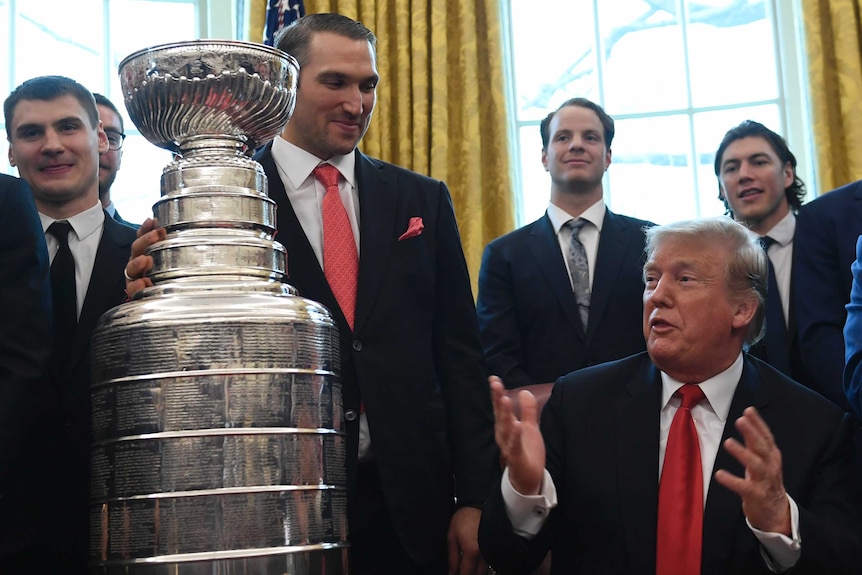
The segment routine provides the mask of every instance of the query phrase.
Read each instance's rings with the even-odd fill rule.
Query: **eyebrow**
[[[730,158],[726,160],[722,163],[722,167],[731,164],[741,163],[742,159],[752,160],[760,158],[765,158],[771,160],[771,158],[769,154],[765,152],[758,152],[741,159],[739,158]]]

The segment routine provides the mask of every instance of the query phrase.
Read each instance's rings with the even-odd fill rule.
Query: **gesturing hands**
[[[515,490],[524,495],[534,495],[539,494],[544,474],[546,454],[543,440],[538,423],[538,412],[536,399],[529,391],[523,390],[519,392],[516,400],[520,405],[520,421],[514,414],[513,400],[506,396],[503,383],[498,377],[492,375],[489,379],[495,417],[495,439],[499,447],[503,460],[509,468],[509,479]]]
[[[725,470],[718,470],[715,474],[715,480],[741,497],[743,511],[751,526],[765,532],[781,533],[791,537],[791,518],[790,507],[782,479],[782,457],[769,428],[754,407],[747,407],[735,424],[744,439],[744,445],[731,438],[724,441],[724,448],[745,467],[745,478],[738,477]]]

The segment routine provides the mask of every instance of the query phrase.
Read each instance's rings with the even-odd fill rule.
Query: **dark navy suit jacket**
[[[482,504],[487,497],[498,458],[493,436],[493,414],[485,374],[472,293],[449,192],[443,183],[355,152],[360,212],[360,256],[354,331],[350,330],[287,196],[271,154],[271,144],[255,156],[268,176],[269,195],[277,204],[277,239],[288,250],[288,281],[302,295],[323,304],[331,311],[339,331],[344,412],[359,413],[361,400],[368,420],[374,456],[388,509],[402,545],[415,562],[444,558],[447,531],[456,495],[459,505]],[[359,418],[346,419],[348,487],[352,488],[356,477]],[[420,217],[425,228],[420,235],[399,240],[413,218]],[[350,492],[348,518],[355,512]]]
[[[491,242],[485,249],[479,276],[479,290],[477,306],[481,336],[490,374],[500,376],[508,388],[551,382],[565,374],[580,368],[628,356],[645,350],[642,322],[644,243],[644,227],[655,225],[650,222],[619,215],[606,210],[597,251],[587,330],[583,329],[569,277],[552,223],[546,214],[536,221]]]
[[[0,175],[0,294],[3,318],[0,322],[0,571],[16,556],[39,545],[43,518],[33,509],[45,495],[34,488],[34,478],[45,477],[48,467],[44,454],[40,433],[56,401],[45,375],[46,366],[51,347],[51,298],[49,276],[49,259],[44,235],[30,190],[25,181],[6,175]]]
[[[847,318],[844,330],[845,348],[846,353],[845,357],[844,386],[848,400],[857,414],[862,414],[862,234],[857,240],[857,258],[852,265],[853,281],[850,302],[847,307]]]
[[[862,232],[862,181],[857,181],[823,195],[802,207],[798,215],[794,246],[793,281],[792,291],[796,314],[796,325],[802,362],[811,379],[810,386],[844,408],[848,405],[842,386],[842,376],[844,365],[844,343],[842,331],[846,320],[845,306],[849,302],[852,279],[850,267],[855,258],[856,239]]]
[[[515,535],[506,514],[499,485],[483,511],[479,535],[482,554],[501,575],[529,573],[550,548],[553,555],[551,573],[654,574],[658,502],[661,375],[646,353],[583,370],[564,377],[556,384],[542,415],[541,427],[547,450],[546,467],[555,482],[559,503],[535,538],[527,540]],[[769,427],[782,454],[784,486],[799,507],[802,554],[793,574],[858,573],[862,541],[862,496],[854,462],[851,436],[852,420],[831,403],[757,359],[747,356],[722,437],[742,440],[733,423],[747,406],[755,406]],[[746,524],[739,496],[711,480],[704,514],[702,575],[770,573],[761,556],[759,543]],[[714,466],[742,477],[745,469],[724,449],[720,447]]]

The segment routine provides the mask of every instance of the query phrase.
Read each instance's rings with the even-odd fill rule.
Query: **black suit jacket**
[[[84,572],[89,538],[89,494],[90,416],[91,353],[90,338],[102,314],[126,300],[124,271],[131,253],[131,245],[137,236],[135,230],[114,220],[105,212],[104,226],[95,258],[93,270],[73,341],[57,343],[71,346],[69,363],[65,372],[54,376],[60,402],[55,419],[56,425],[57,472],[63,475],[63,489],[54,489],[57,498],[53,503],[56,513],[63,515],[63,520],[51,525],[51,541],[76,564],[72,572]]]
[[[655,225],[649,222],[615,214],[606,210],[596,258],[587,332],[583,329],[569,277],[552,223],[546,214],[537,221],[493,241],[485,249],[479,277],[477,308],[481,336],[490,374],[500,376],[508,388],[532,384],[553,382],[562,375],[584,367],[628,356],[645,350],[642,322],[643,298],[644,227]]]
[[[361,400],[368,420],[374,455],[389,512],[404,548],[415,561],[440,560],[456,495],[460,505],[481,504],[486,499],[497,458],[493,435],[493,419],[468,274],[448,190],[443,183],[355,152],[360,211],[360,257],[354,332],[350,330],[286,194],[268,145],[256,157],[268,175],[269,195],[277,204],[277,240],[287,248],[289,282],[304,296],[322,303],[331,311],[340,331],[341,377],[345,412],[359,413]],[[348,484],[352,488],[356,473],[359,418],[346,420]],[[418,236],[399,241],[413,217],[421,217],[425,230]]]
[[[115,209],[113,217],[114,220],[120,223],[130,227],[136,230],[140,227],[140,225],[129,222],[123,219]]]
[[[552,573],[654,574],[658,491],[659,416],[661,397],[661,375],[645,353],[580,371],[559,380],[542,415],[542,431],[547,448],[547,467],[557,487],[559,503],[538,535],[530,542],[515,535],[506,516],[498,484],[483,514],[479,540],[483,554],[501,574],[528,573],[550,547],[553,552]],[[799,506],[802,555],[792,573],[858,573],[862,541],[862,499],[853,461],[850,419],[832,404],[759,360],[746,356],[743,372],[730,409],[722,440],[739,435],[733,424],[747,406],[755,405],[771,430],[782,453],[784,485]],[[745,522],[739,497],[712,480],[704,514],[702,575],[770,573],[760,555],[759,544]],[[741,476],[744,468],[721,447],[714,466]]]
[[[843,329],[846,319],[845,305],[849,302],[852,279],[850,267],[855,258],[856,239],[862,232],[862,181],[857,181],[825,194],[802,207],[798,214],[794,244],[793,283],[793,297],[801,358],[805,368],[812,376],[810,386],[843,407],[848,405],[842,386],[842,376],[844,365],[844,348]]]
[[[49,258],[42,229],[30,190],[24,180],[0,174],[0,304],[4,312],[0,324],[0,572],[10,556],[37,543],[37,530],[41,525],[41,517],[37,519],[32,512],[33,505],[39,501],[32,487],[33,478],[45,475],[43,454],[36,451],[43,446],[37,435],[56,401],[44,376],[51,343],[51,301],[49,275]]]

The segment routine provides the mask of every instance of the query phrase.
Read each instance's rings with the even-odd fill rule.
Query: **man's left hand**
[[[783,484],[782,471],[782,457],[770,430],[754,407],[747,407],[735,425],[742,435],[745,445],[729,437],[724,443],[725,449],[745,467],[745,478],[740,478],[724,470],[717,471],[715,475],[716,481],[739,495],[742,500],[743,511],[751,526],[761,531],[782,534],[791,537],[791,517],[789,501]]]
[[[472,507],[466,506],[457,510],[451,519],[448,534],[448,575],[487,575],[487,565],[480,555],[478,544],[478,528],[482,510]]]

